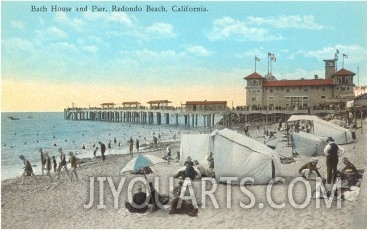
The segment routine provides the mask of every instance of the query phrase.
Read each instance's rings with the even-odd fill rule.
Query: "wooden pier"
[[[64,109],[64,118],[68,120],[85,120],[94,121],[117,122],[131,123],[152,124],[160,125],[163,124],[170,124],[190,126],[198,126],[211,127],[215,126],[215,118],[218,116],[222,116],[226,113],[222,111],[187,111],[184,109],[163,109],[165,108],[157,109],[121,108],[114,108],[104,107],[102,108],[68,108]],[[199,119],[203,123],[199,125]],[[182,124],[178,121],[181,120]],[[181,119],[178,117],[184,117]]]
[[[339,115],[346,112],[345,111],[335,110],[248,110],[242,111],[226,109],[226,110],[195,111],[185,108],[158,108],[153,109],[149,108],[129,107],[130,108],[122,107],[116,108],[105,105],[106,106],[91,108],[68,108],[64,109],[64,118],[68,120],[83,120],[96,121],[113,122],[136,123],[157,125],[166,124],[182,125],[196,127],[194,126],[211,127],[216,125],[215,120],[217,117],[217,121],[222,116],[221,124],[225,126],[230,126],[237,123],[260,122],[264,122],[268,124],[278,123],[280,121],[285,122],[291,115],[300,114],[307,114],[323,116],[330,114],[335,114]],[[178,117],[184,117],[181,119]]]

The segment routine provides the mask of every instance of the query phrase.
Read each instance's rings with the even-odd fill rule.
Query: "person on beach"
[[[69,152],[69,162],[71,165],[71,173],[70,180],[72,183],[73,179],[73,174],[75,174],[76,180],[77,182],[78,180],[78,178],[76,170],[77,168],[77,163],[76,158],[73,154],[73,152]]]
[[[105,155],[104,154],[106,150],[106,147],[104,143],[100,142],[99,142],[101,149],[100,148],[101,152],[103,162],[105,159]]]
[[[171,150],[169,146],[167,146],[166,153],[166,154],[163,158],[163,159],[168,161],[169,164],[170,160],[172,160]]]
[[[194,160],[194,164],[197,169],[199,170],[201,177],[207,177],[207,173],[205,167],[199,164],[198,160]]]
[[[46,162],[43,150],[42,149],[41,147],[39,150],[40,154],[41,164],[42,175],[44,175],[45,164]]]
[[[186,179],[184,178],[188,177],[192,180],[193,180],[197,177],[200,178],[201,176],[200,171],[197,169],[192,161],[191,157],[189,156],[185,162],[184,165],[184,167],[180,169],[174,177],[175,178],[181,178]]]
[[[129,142],[128,140],[129,145],[129,149],[131,157],[133,156],[133,148],[134,142],[131,136]]]
[[[57,164],[56,157],[54,156],[52,156],[53,165],[54,173],[56,173],[57,169]]]
[[[135,144],[135,146],[138,153],[139,151],[139,146],[140,148],[139,144],[139,140],[137,137]]]
[[[60,157],[60,161],[58,171],[58,179],[60,179],[60,173],[62,168],[64,168],[65,171],[70,181],[70,177],[69,172],[67,168],[66,156],[65,155],[62,150],[62,148],[59,148]]]
[[[321,177],[321,174],[319,172],[317,167],[316,166],[318,162],[318,160],[317,158],[313,158],[312,161],[307,163],[300,168],[299,171],[300,176],[302,176],[306,179],[310,179],[310,176],[312,176],[316,173],[317,176],[320,177]]]
[[[179,161],[180,159],[180,152],[178,150],[176,153],[176,160]]]
[[[249,136],[249,128],[248,124],[245,124],[244,128],[244,132],[246,136]]]
[[[345,150],[341,147],[337,145],[332,137],[328,137],[327,141],[327,144],[324,149],[324,153],[326,156],[327,176],[327,184],[335,183],[337,175],[337,168],[339,157],[339,156],[345,152]]]
[[[160,205],[158,204],[164,205],[168,204],[168,203],[170,200],[170,196],[165,194],[161,195],[154,187],[152,182],[149,182],[150,194],[149,200],[149,204],[153,204],[153,212],[157,211],[160,207]]]
[[[153,137],[153,148],[154,150],[158,150],[158,140],[154,135]]]
[[[207,159],[208,167],[209,168],[214,168],[214,161],[213,154],[211,151]]]
[[[348,158],[344,157],[343,160],[343,162],[345,166],[341,171],[338,171],[338,175],[340,175],[341,179],[341,180],[346,181],[348,186],[353,186],[357,184],[358,180],[362,178],[362,174],[360,174],[355,166],[350,162]]]
[[[46,163],[45,162],[46,175],[49,176],[50,181],[51,183],[52,179],[50,172],[52,168],[51,162],[51,158],[50,158],[48,153],[46,151],[45,155],[45,159]]]
[[[142,192],[142,186],[139,186],[138,188],[138,192],[136,192],[133,196],[133,203],[138,206],[142,206],[140,207],[135,207],[131,204],[129,202],[125,201],[125,206],[129,211],[131,213],[144,213],[147,211],[148,207],[148,203],[147,194],[144,192]]]
[[[96,147],[93,153],[94,157],[95,158],[96,158],[96,154],[98,150],[98,147]]]
[[[20,184],[24,184],[25,182],[25,176],[34,176],[35,180],[38,182],[39,182],[37,178],[33,172],[32,166],[30,162],[22,155],[18,158],[23,161],[24,165],[24,172],[22,174],[22,183]]]

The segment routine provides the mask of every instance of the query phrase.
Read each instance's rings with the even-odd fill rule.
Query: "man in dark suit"
[[[129,212],[133,213],[137,212],[138,213],[143,213],[147,211],[148,207],[148,203],[149,199],[147,199],[147,196],[145,192],[142,192],[142,188],[143,187],[139,186],[138,191],[133,196],[133,205],[127,202],[125,202],[125,206],[129,211]]]

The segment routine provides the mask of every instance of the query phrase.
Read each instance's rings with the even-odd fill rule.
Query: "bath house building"
[[[353,79],[355,73],[343,68],[337,71],[336,66],[337,59],[332,59],[330,60],[324,60],[325,64],[325,78],[320,78],[316,75],[311,79],[285,80],[277,80],[273,75],[269,73],[263,76],[256,72],[255,72],[243,78],[247,81],[246,90],[246,106],[251,110],[268,108],[269,110],[280,109],[291,109],[295,110],[300,109],[321,109],[320,107],[336,107],[344,108],[347,101],[354,99],[353,86],[354,88]]]

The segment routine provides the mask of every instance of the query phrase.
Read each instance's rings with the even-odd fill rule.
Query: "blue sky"
[[[139,101],[143,103],[150,100],[161,99],[170,99],[175,106],[187,100],[227,100],[231,105],[245,105],[245,84],[244,77],[254,72],[254,55],[262,59],[257,64],[257,72],[263,75],[267,73],[267,52],[275,53],[277,60],[272,66],[273,74],[279,79],[313,78],[314,74],[324,77],[324,64],[322,60],[333,58],[336,50],[339,50],[338,70],[342,65],[342,53],[347,54],[348,58],[344,60],[344,68],[357,73],[358,65],[360,84],[367,85],[367,2],[329,2],[245,2],[241,1],[231,2],[133,2],[1,2],[2,75],[2,111],[59,111],[75,102],[78,106],[96,105],[108,101],[119,103],[126,101]],[[172,12],[171,8],[175,5],[207,8],[206,12]],[[110,12],[113,5],[119,6],[142,7],[142,12]],[[167,12],[145,12],[146,5],[166,7]],[[73,12],[51,12],[51,5],[71,7]],[[91,12],[92,5],[104,6],[108,12]],[[44,6],[48,8],[48,12],[31,12],[32,5],[36,7]],[[75,8],[88,6],[88,12],[75,12]],[[353,82],[357,85],[357,76]]]

